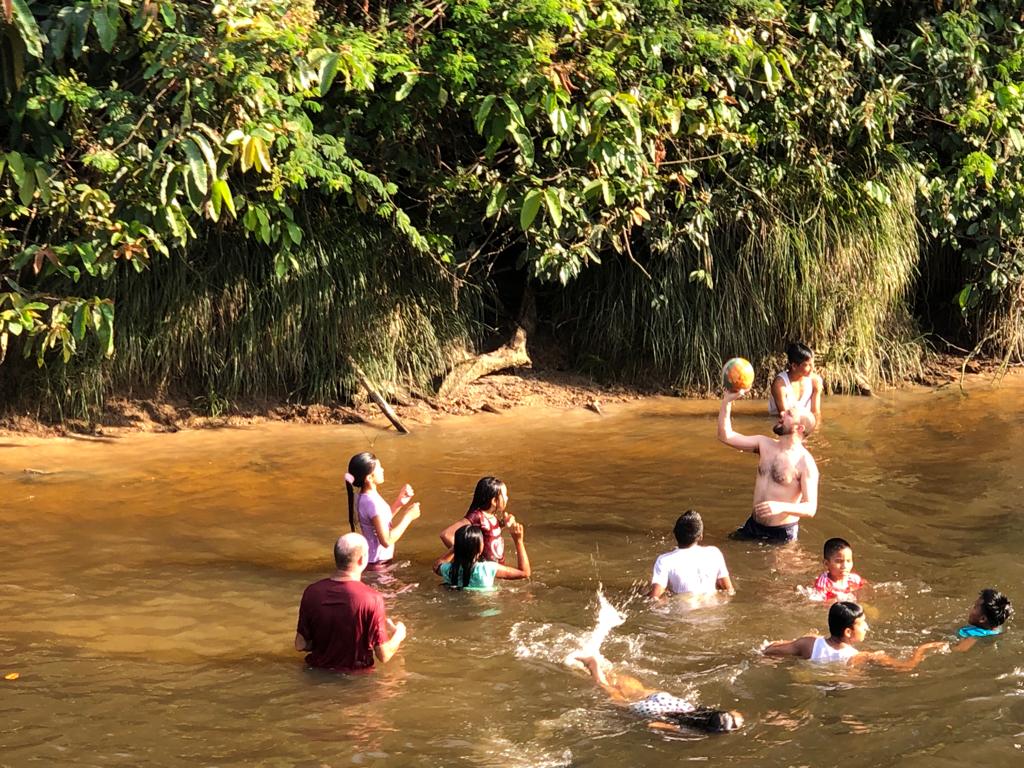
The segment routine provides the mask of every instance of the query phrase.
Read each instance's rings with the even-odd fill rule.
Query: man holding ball
[[[746,393],[747,389],[732,390],[727,387],[723,395],[718,421],[718,439],[739,450],[758,454],[759,462],[753,497],[753,512],[743,526],[733,535],[737,538],[762,540],[783,543],[798,539],[800,519],[813,517],[816,513],[819,475],[814,459],[804,445],[804,439],[815,428],[815,420],[810,411],[799,405],[793,405],[781,413],[773,430],[778,439],[762,435],[750,436],[739,434],[733,430],[731,422],[732,403]]]

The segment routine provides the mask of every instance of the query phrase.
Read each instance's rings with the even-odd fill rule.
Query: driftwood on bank
[[[527,339],[526,330],[520,325],[509,343],[495,351],[475,356],[455,364],[443,381],[438,391],[438,397],[442,402],[450,400],[468,384],[488,374],[514,367],[532,367],[532,361],[527,351],[526,344]]]
[[[402,423],[395,412],[387,402],[377,391],[372,385],[358,364],[350,357],[346,359],[360,383],[366,390],[368,394],[396,429],[403,434],[408,434],[410,430]]]

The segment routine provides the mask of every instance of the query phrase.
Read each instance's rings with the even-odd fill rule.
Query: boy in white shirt
[[[688,510],[679,517],[674,526],[674,535],[678,545],[677,549],[659,556],[655,563],[648,597],[660,599],[667,591],[677,594],[712,594],[719,590],[734,595],[734,589],[722,553],[716,546],[700,546],[703,536],[703,524],[701,516],[694,510]]]

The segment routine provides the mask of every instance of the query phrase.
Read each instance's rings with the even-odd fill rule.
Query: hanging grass
[[[889,204],[878,204],[853,187],[834,190],[831,198],[810,200],[805,194],[780,194],[771,215],[762,216],[753,226],[733,225],[720,228],[703,254],[679,244],[644,264],[651,278],[629,263],[617,258],[590,272],[567,294],[563,321],[569,329],[577,363],[599,374],[630,380],[655,377],[687,390],[707,392],[717,389],[722,361],[737,354],[750,358],[762,373],[758,380],[766,384],[787,341],[800,339],[813,346],[831,389],[848,392],[864,382],[873,384],[901,379],[919,372],[924,348],[907,306],[914,289],[919,254],[914,185],[910,172],[899,170],[888,177]],[[700,268],[711,274],[713,288],[690,275]]]
[[[112,289],[117,313],[116,353],[107,362],[87,353],[67,366],[55,364],[32,374],[23,363],[10,370],[11,381],[30,373],[31,400],[38,414],[51,418],[86,417],[101,407],[107,396],[185,398],[208,412],[224,412],[240,401],[267,399],[300,403],[351,403],[359,388],[347,359],[351,356],[383,392],[414,386],[428,391],[462,351],[473,347],[479,301],[477,290],[455,280],[450,271],[380,230],[331,218],[324,212],[314,216],[296,253],[299,266],[282,277],[275,275],[272,256],[249,239],[211,234],[188,260],[180,257],[154,261],[144,273],[122,270],[114,280],[96,287]]]

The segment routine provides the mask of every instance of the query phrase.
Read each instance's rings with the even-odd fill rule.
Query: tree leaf
[[[411,92],[415,86],[419,78],[419,74],[415,72],[404,72],[405,81],[395,94],[395,102],[402,102]]]
[[[182,143],[182,147],[187,159],[190,171],[190,176],[194,182],[197,190],[204,195],[207,193],[209,186],[209,179],[208,168],[202,151],[192,138],[186,138]]]
[[[217,195],[233,218],[237,218],[236,210],[231,191],[227,182],[222,179],[218,179],[212,184],[212,189]]]
[[[194,131],[189,134],[189,138],[199,147],[205,161],[208,172],[208,178],[212,180],[217,178],[218,175],[216,157],[214,151],[206,137],[200,133]]]
[[[19,198],[23,206],[28,206],[31,202],[34,196],[36,189],[36,176],[33,169],[29,169],[23,175],[22,181],[19,187]]]
[[[507,187],[499,182],[495,184],[488,201],[485,213],[485,218],[490,218],[498,214],[501,210],[507,198]]]
[[[511,97],[507,95],[501,97],[511,116],[513,123],[525,129],[525,121],[522,113],[519,107]]]
[[[19,186],[23,183],[25,172],[23,157],[17,152],[7,152],[6,158],[8,167],[15,182]]]
[[[482,135],[486,121],[495,102],[496,96],[492,94],[487,96],[483,99],[474,116],[474,126],[476,133]]]
[[[184,184],[186,195],[191,206],[196,213],[201,213],[205,193],[199,189],[195,179],[195,175],[190,168],[190,172],[184,174]],[[205,166],[201,166],[205,171]]]
[[[5,11],[8,23],[12,21],[28,53],[35,58],[42,58],[42,34],[26,0],[5,0]]]
[[[265,172],[269,172],[271,168],[270,158],[266,143],[259,136],[253,136],[251,142],[254,149],[254,160],[253,165],[258,170],[262,169]]]
[[[534,159],[534,146],[532,138],[528,132],[519,123],[512,123],[509,127],[509,131],[519,149],[524,162],[527,167],[532,166]]]
[[[327,94],[337,74],[340,58],[338,53],[329,53],[320,60],[318,66],[319,88],[322,97]]]
[[[104,9],[95,8],[92,15],[92,21],[103,51],[109,53],[113,50],[117,35],[120,18],[117,2],[108,3]]]
[[[528,231],[536,217],[541,203],[542,193],[540,189],[531,189],[525,196],[522,205],[520,217],[520,224],[523,231]]]
[[[555,227],[560,227],[562,220],[562,209],[557,192],[554,188],[549,187],[544,190],[544,197],[549,214]]]
[[[84,340],[87,328],[87,320],[86,303],[82,302],[78,306],[74,314],[73,321],[73,331],[74,337],[80,341]]]
[[[105,300],[99,307],[100,313],[102,320],[98,331],[100,338],[104,342],[104,354],[108,357],[112,356],[114,351],[114,309],[112,304]]]
[[[76,59],[80,58],[84,47],[87,35],[89,23],[92,15],[92,9],[88,6],[80,6],[75,8],[69,15],[71,30],[72,56]]]

